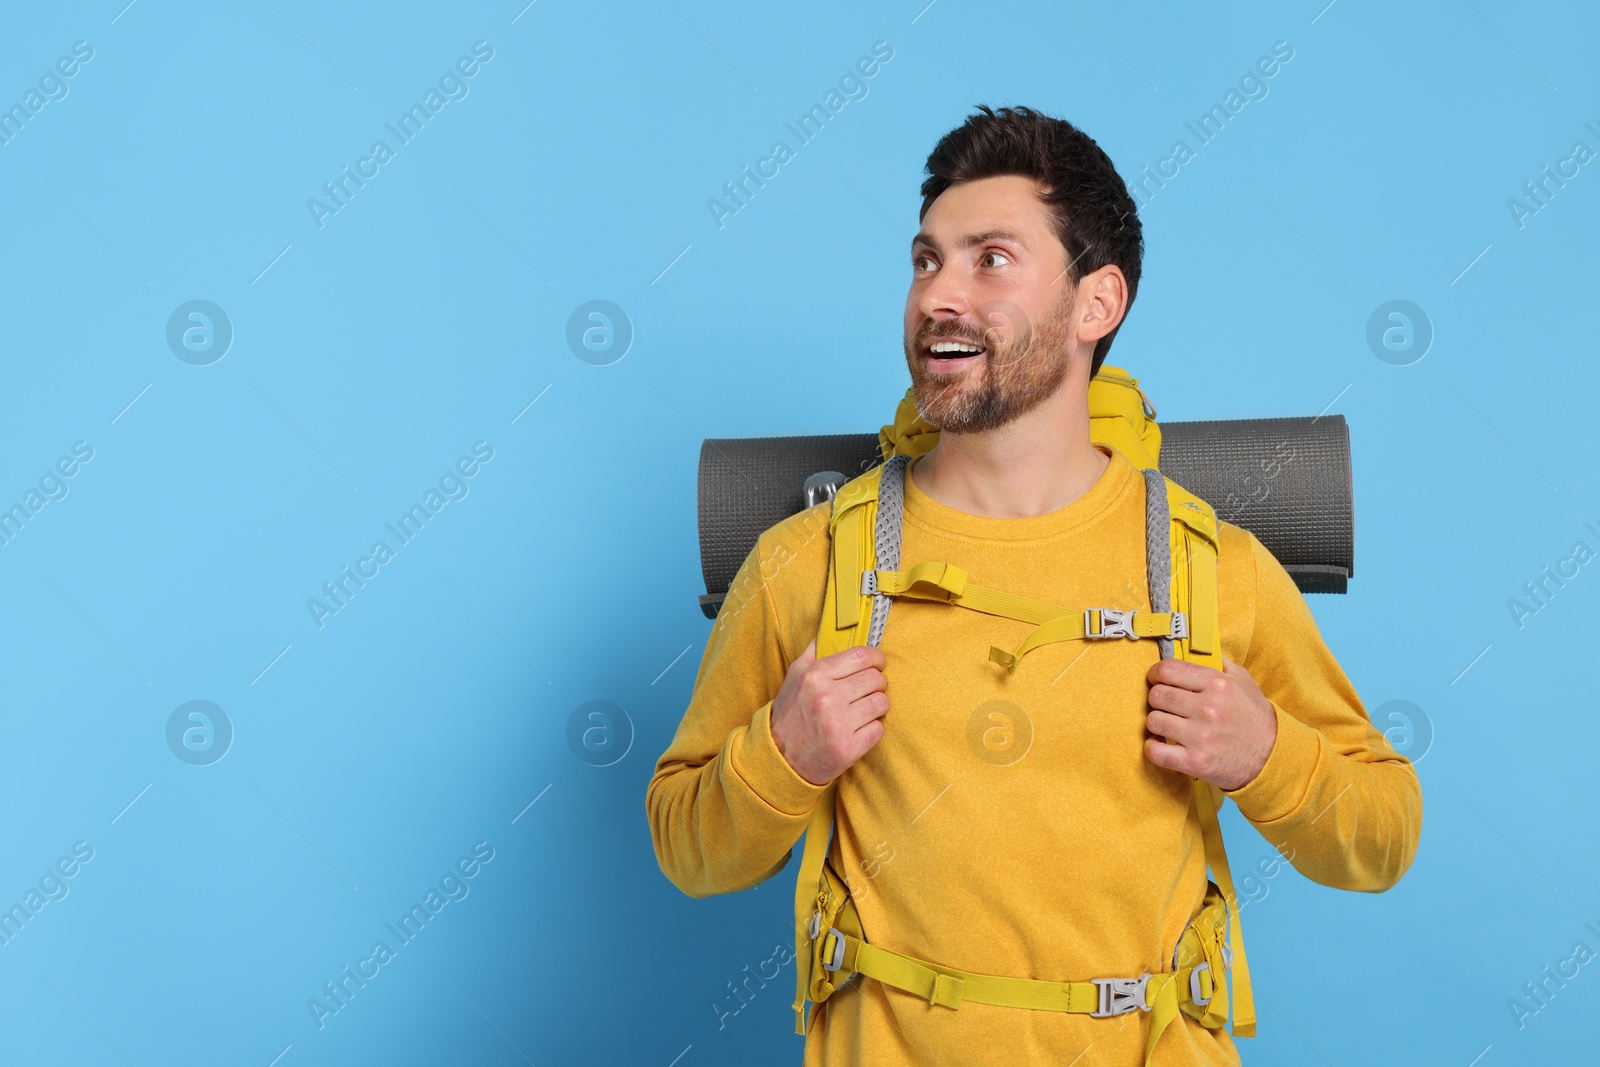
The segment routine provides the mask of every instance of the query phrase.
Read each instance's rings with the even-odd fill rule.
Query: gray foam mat
[[[1220,519],[1254,532],[1305,593],[1344,593],[1353,571],[1353,487],[1348,426],[1342,415],[1177,422],[1162,423],[1161,472],[1211,504]],[[729,584],[762,532],[805,507],[801,486],[813,472],[832,470],[853,478],[880,462],[877,433],[806,436],[707,439],[702,443],[698,476],[698,505],[701,559],[707,594],[699,598],[706,617],[714,617]]]

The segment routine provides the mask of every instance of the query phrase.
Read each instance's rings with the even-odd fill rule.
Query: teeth
[[[950,353],[954,352],[975,353],[983,351],[981,346],[949,341],[936,342],[930,346],[930,351],[934,353]]]

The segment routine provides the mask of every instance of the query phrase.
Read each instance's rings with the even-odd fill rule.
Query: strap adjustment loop
[[[937,972],[929,998],[929,1005],[937,1004],[958,1009],[963,998],[964,980],[954,976]]]
[[[825,937],[823,945],[824,956],[821,966],[828,971],[837,971],[842,967],[846,946],[845,938],[842,932],[835,929],[830,928],[825,936],[833,938],[834,948],[832,958],[827,957],[828,942]]]

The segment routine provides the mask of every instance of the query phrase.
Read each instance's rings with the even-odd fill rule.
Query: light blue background
[[[9,507],[79,440],[95,455],[0,553],[5,683],[0,905],[20,899],[79,840],[95,855],[0,953],[0,1061],[10,1064],[799,1063],[791,968],[719,1028],[712,1002],[788,937],[793,868],[745,895],[691,901],[659,874],[644,814],[644,787],[684,708],[710,625],[700,614],[694,477],[701,438],[876,430],[906,387],[900,324],[925,154],[979,102],[1029,104],[1083,125],[1132,180],[1281,39],[1295,57],[1142,211],[1148,250],[1140,296],[1110,358],[1138,375],[1165,420],[1343,413],[1352,429],[1358,537],[1350,595],[1309,599],[1325,636],[1372,711],[1397,698],[1420,705],[1426,816],[1416,864],[1393,892],[1356,896],[1280,873],[1244,911],[1262,1018],[1247,1064],[1536,1064],[1593,1054],[1600,964],[1590,964],[1519,1030],[1506,1003],[1600,924],[1600,867],[1593,844],[1592,634],[1600,567],[1588,566],[1519,630],[1506,602],[1600,523],[1593,430],[1598,166],[1589,164],[1519,229],[1506,202],[1600,123],[1594,14],[1576,3],[1236,4],[1181,11],[1128,4],[827,3],[770,8],[705,0],[337,6],[282,0],[224,4],[14,4],[0,33],[0,104],[16,101],[80,39],[95,56],[0,152],[0,304],[5,341],[0,503]],[[306,1004],[481,840],[495,858],[320,1031]],[[321,229],[305,206],[480,39],[494,58]],[[479,440],[495,457],[321,630],[306,606]],[[720,229],[705,202],[758,158],[878,40],[894,58]],[[168,315],[193,298],[224,307],[236,333],[225,359],[200,368],[177,359],[164,341]],[[1393,367],[1366,346],[1367,317],[1391,298],[1419,303],[1437,334],[1421,362]],[[636,333],[626,357],[606,367],[580,361],[565,342],[568,316],[593,298],[621,305]],[[166,745],[167,717],[195,698],[221,705],[236,734],[219,763],[187,766]],[[637,734],[614,766],[587,766],[565,741],[573,709],[600,698],[622,706]],[[1230,806],[1227,830],[1237,868],[1271,853]]]

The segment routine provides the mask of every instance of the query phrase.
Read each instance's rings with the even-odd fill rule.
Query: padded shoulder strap
[[[861,475],[849,480],[838,489],[834,496],[830,520],[830,532],[836,526],[843,515],[853,508],[877,501],[884,466],[880,464],[874,466]]]
[[[910,457],[898,455],[845,484],[835,495],[830,521],[830,564],[815,651],[817,659],[857,645],[876,644],[886,620],[890,597],[861,593],[861,575],[880,566],[898,568],[904,471]],[[797,994],[793,1007],[796,1014],[796,1033],[803,1035],[807,1027],[804,1006],[811,983],[810,918],[815,910],[834,820],[837,779],[818,797],[808,824],[796,886],[794,910],[796,949]]]
[[[1143,471],[1146,480],[1151,561],[1151,593],[1153,610],[1180,610],[1188,615],[1188,637],[1162,643],[1162,653],[1223,670],[1218,612],[1217,568],[1219,543],[1216,515],[1209,504],[1153,469]],[[1214,786],[1198,778],[1192,780],[1192,793],[1201,825],[1201,835],[1207,863],[1227,905],[1232,979],[1231,1023],[1235,1037],[1254,1037],[1256,1021],[1252,988],[1234,887],[1217,814],[1225,796]],[[1162,524],[1170,527],[1171,553],[1170,598],[1163,595],[1159,561],[1154,557],[1161,545],[1155,533]]]

